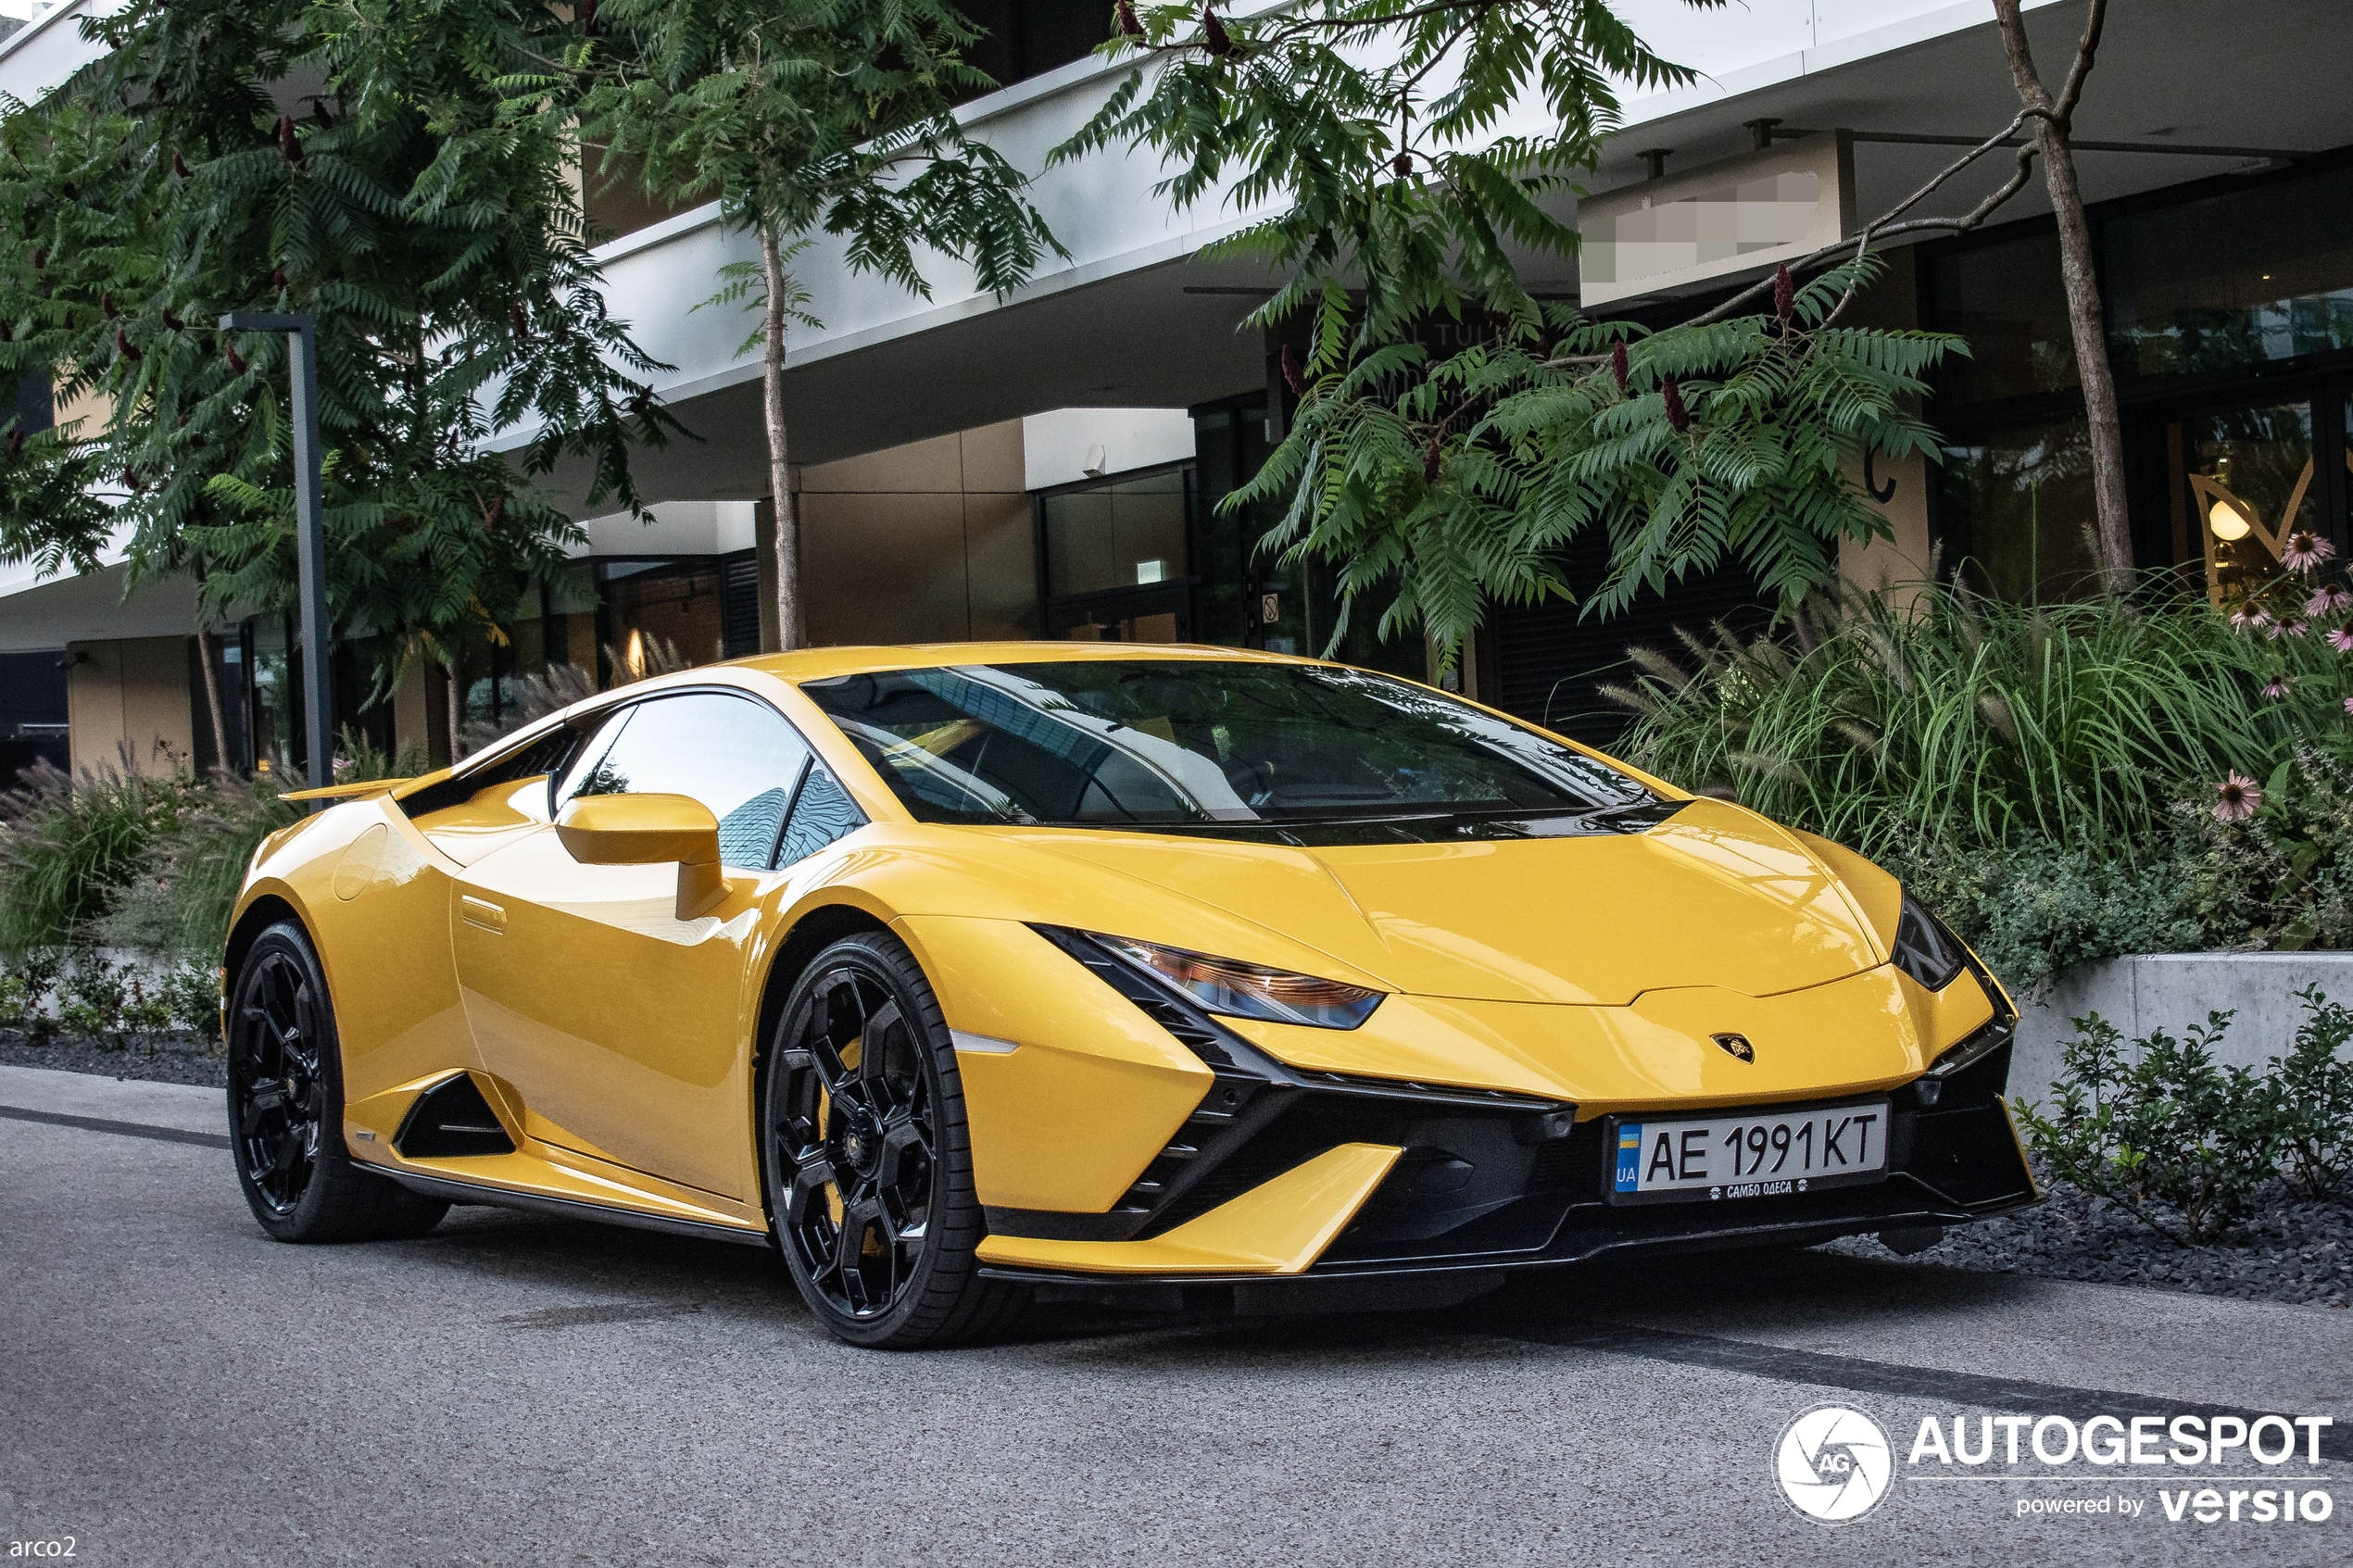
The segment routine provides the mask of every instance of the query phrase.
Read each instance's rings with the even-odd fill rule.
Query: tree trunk
[[[775,578],[780,647],[789,651],[805,646],[798,577],[799,525],[797,504],[790,488],[787,433],[783,394],[786,345],[787,284],[779,241],[773,226],[761,225],[758,232],[766,284],[764,320],[763,408],[769,448],[774,531]]]
[[[447,690],[446,711],[449,757],[452,766],[462,759],[461,734],[464,710],[462,683],[458,666],[454,660],[443,665]]]
[[[2070,145],[2072,114],[2095,56],[2104,20],[2105,0],[2094,0],[2068,81],[2056,100],[2045,87],[2033,63],[2020,12],[2021,0],[1993,0],[2014,83],[2022,105],[2050,116],[2033,120],[2036,152],[2043,159],[2057,225],[2063,281],[2088,430],[2095,512],[2094,536],[2103,590],[2119,596],[2132,592],[2134,563],[2116,388],[2108,353],[2094,247]]]
[[[225,713],[217,662],[214,636],[210,629],[199,624],[195,633],[208,707],[208,720],[215,744],[215,768],[220,771],[233,771],[235,765],[228,751],[229,738],[225,724]]]
[[[215,744],[216,768],[226,771],[234,766],[228,753],[228,737],[212,630],[199,621],[195,633],[208,708],[208,716]],[[200,614],[203,590],[208,577],[208,569],[199,559],[192,569],[198,593]]]

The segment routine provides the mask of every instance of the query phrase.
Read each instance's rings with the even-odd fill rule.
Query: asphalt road
[[[1208,1323],[1050,1317],[1019,1343],[920,1355],[844,1349],[815,1328],[773,1260],[750,1249],[474,1209],[414,1244],[307,1248],[271,1244],[246,1217],[217,1135],[214,1093],[0,1068],[0,1542],[71,1542],[76,1563],[2346,1563],[2353,1553],[2353,1314],[1809,1254],[1588,1269],[1441,1313]],[[1998,1414],[2156,1416],[2214,1410],[2336,1416],[2319,1462],[2136,1467],[1905,1464],[1921,1420]],[[1888,1433],[1898,1474],[1876,1510],[1835,1530],[1799,1515],[1775,1480],[1774,1452],[1793,1417],[1824,1402],[1853,1406]],[[2326,1523],[2170,1522],[2159,1495],[2196,1486],[2328,1493]],[[2020,1501],[2105,1500],[2109,1512],[2020,1517]]]

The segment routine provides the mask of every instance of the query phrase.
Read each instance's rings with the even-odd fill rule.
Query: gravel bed
[[[192,1035],[173,1034],[156,1036],[151,1047],[110,1047],[89,1036],[55,1035],[45,1043],[36,1043],[19,1030],[0,1031],[0,1063],[85,1073],[114,1078],[182,1084],[222,1088],[226,1087],[225,1057]]]
[[[2345,1309],[2353,1298],[2353,1204],[2343,1196],[2318,1201],[2299,1199],[2280,1182],[2263,1190],[2255,1213],[2220,1242],[2201,1248],[2181,1247],[2121,1211],[2065,1184],[2050,1187],[2047,1200],[2032,1209],[1954,1229],[1937,1246],[1916,1256],[1914,1261],[1987,1272],[2009,1272],[2096,1283],[2124,1284],[2242,1298]],[[1831,1249],[1885,1259],[1889,1252],[1873,1237],[1853,1237],[1831,1245]]]

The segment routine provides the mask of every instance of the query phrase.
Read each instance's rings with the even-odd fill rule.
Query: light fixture
[[[2217,539],[2226,542],[2234,542],[2247,536],[2251,526],[2247,519],[2236,508],[2225,501],[2218,499],[2212,504],[2208,520],[2210,530]]]
[[[625,656],[625,663],[633,678],[642,679],[646,671],[646,666],[642,631],[632,630]]]

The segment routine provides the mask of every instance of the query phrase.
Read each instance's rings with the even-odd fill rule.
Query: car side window
[[[612,792],[596,787],[601,763],[636,709],[630,706],[606,718],[573,753],[566,771],[553,784],[552,808],[557,813],[572,799],[580,795]]]
[[[775,863],[779,868],[791,864],[821,849],[866,823],[865,818],[830,771],[821,762],[812,759],[804,781],[794,800]]]
[[[634,704],[606,724],[584,749],[559,794],[559,805],[579,796],[604,794],[677,794],[699,800],[718,818],[722,862],[727,866],[761,871],[772,869],[796,789],[812,756],[806,742],[780,715],[753,698],[715,692],[691,692]]]

